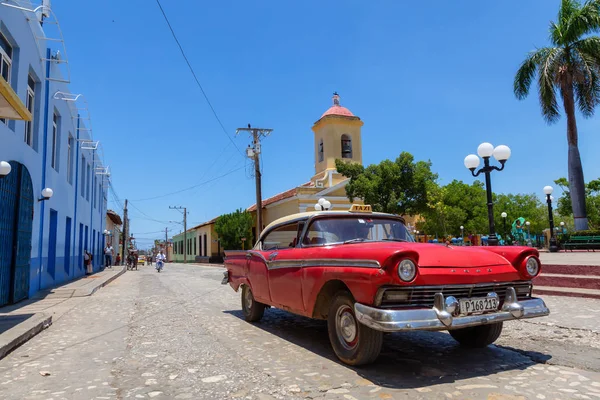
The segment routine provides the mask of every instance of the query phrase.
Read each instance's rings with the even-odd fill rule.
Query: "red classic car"
[[[354,205],[352,211],[327,211],[295,214],[275,221],[266,227],[253,249],[246,251],[226,251],[224,284],[229,283],[236,292],[240,289],[243,312],[247,321],[253,322],[261,319],[265,309],[271,306],[304,316],[327,320],[330,342],[337,357],[345,363],[355,365],[370,363],[380,354],[383,332],[419,330],[447,330],[456,341],[466,347],[484,347],[494,342],[501,335],[503,321],[545,316],[550,313],[542,299],[532,297],[532,279],[539,274],[541,267],[536,248],[510,246],[458,247],[448,245],[415,243],[401,217],[384,213],[356,212]]]

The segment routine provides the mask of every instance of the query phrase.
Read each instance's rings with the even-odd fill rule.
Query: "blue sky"
[[[528,50],[547,45],[548,22],[556,17],[559,0],[532,0],[525,2],[449,2],[349,1],[339,2],[237,1],[209,2],[161,0],[163,6],[213,106],[231,138],[238,126],[273,127],[273,134],[263,141],[263,194],[265,198],[307,181],[314,173],[312,125],[330,105],[332,92],[339,91],[342,104],[363,120],[363,159],[364,165],[395,157],[402,151],[412,152],[417,159],[430,159],[443,184],[456,179],[473,181],[462,160],[483,141],[510,146],[513,153],[504,171],[493,176],[494,191],[542,194],[542,187],[567,174],[566,123],[564,119],[548,127],[540,115],[536,91],[525,101],[517,101],[512,92],[513,76]],[[181,220],[181,214],[168,208],[171,204],[189,207],[189,226],[254,203],[254,182],[248,173],[251,164],[239,154],[218,124],[187,67],[155,1],[139,0],[94,2],[57,0],[51,3],[64,31],[71,69],[73,92],[86,94],[90,106],[95,138],[101,140],[119,199],[131,199],[132,232],[140,238],[137,245],[144,246],[168,225],[177,234],[182,226],[167,221]],[[586,181],[600,176],[598,121],[598,117],[579,120],[580,146]],[[211,180],[195,189],[152,200],[144,200]],[[241,151],[249,144],[249,137],[241,135],[233,140]],[[108,207],[121,211],[116,202],[110,202]]]

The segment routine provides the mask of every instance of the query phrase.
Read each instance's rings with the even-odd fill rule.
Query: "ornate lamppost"
[[[323,198],[319,198],[318,202],[314,207],[316,211],[325,211],[330,210],[332,206],[330,202],[327,200]]]
[[[530,232],[530,221],[526,221],[527,230],[528,234],[527,242],[527,246],[532,247],[532,244]]]
[[[461,246],[464,246],[464,226],[461,225],[460,227],[461,233]]]
[[[554,233],[554,225],[552,207],[552,202],[553,198],[551,195],[553,191],[553,186],[545,186],[543,189],[544,194],[546,195],[548,208],[549,223],[550,227],[550,231],[549,252],[558,252],[559,248]]]
[[[505,163],[509,158],[511,154],[510,148],[504,145],[500,145],[495,148],[489,143],[483,143],[478,146],[477,153],[484,161],[484,167],[475,172],[480,163],[479,156],[471,154],[464,158],[464,164],[471,172],[475,178],[483,172],[485,175],[488,211],[489,229],[488,245],[493,246],[498,246],[498,240],[495,231],[495,227],[493,211],[493,204],[491,182],[490,173],[495,170],[500,171],[504,170]],[[489,164],[491,155],[501,164],[500,168]]]
[[[501,216],[503,219],[503,228],[504,242],[506,246],[507,238],[506,223],[507,213],[502,211]]]
[[[4,161],[0,161],[0,179],[4,178],[5,177],[10,173],[12,168],[10,164],[8,162]]]

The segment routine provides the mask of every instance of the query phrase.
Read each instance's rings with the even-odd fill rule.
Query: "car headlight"
[[[416,274],[416,266],[414,262],[409,259],[405,259],[400,261],[398,265],[398,274],[399,278],[403,281],[408,282],[413,280]]]
[[[540,264],[536,257],[529,257],[526,261],[525,267],[526,273],[532,277],[533,277],[537,276],[540,270]]]

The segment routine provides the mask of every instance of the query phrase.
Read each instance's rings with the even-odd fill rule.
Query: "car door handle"
[[[279,252],[275,252],[269,255],[269,261],[271,261],[277,257],[278,253]]]

